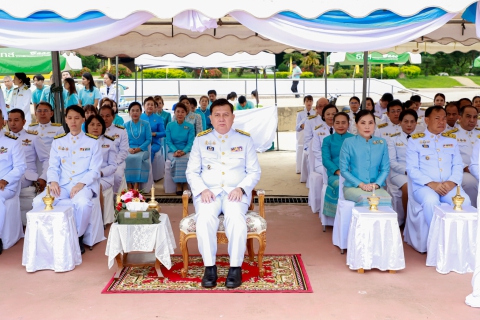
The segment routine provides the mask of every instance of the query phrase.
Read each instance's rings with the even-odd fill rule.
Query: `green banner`
[[[0,75],[11,75],[16,72],[23,72],[27,74],[46,74],[52,72],[52,65],[51,52],[45,51],[26,50],[10,48],[0,48]],[[60,55],[60,70],[65,69],[66,63],[66,58]]]
[[[404,53],[398,54],[394,52],[391,52],[384,54],[377,52],[371,52],[368,56],[368,60],[369,64],[374,64],[372,65],[379,64],[404,64],[409,61],[410,56],[409,53]],[[364,65],[364,52],[357,52],[355,53],[346,53],[344,62],[338,62],[341,66],[356,65]],[[330,60],[328,58],[328,63]]]

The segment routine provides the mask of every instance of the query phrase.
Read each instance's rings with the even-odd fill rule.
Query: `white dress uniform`
[[[223,212],[225,216],[224,224],[226,235],[228,239],[228,249],[231,267],[238,267],[242,265],[246,246],[247,227],[245,217],[251,198],[252,191],[260,179],[261,171],[252,138],[246,132],[231,129],[227,134],[222,134],[210,129],[199,134],[194,141],[186,172],[186,177],[191,188],[196,212],[196,231],[199,249],[205,266],[211,266],[215,265],[217,246],[217,232],[219,224],[218,215]],[[240,202],[232,202],[228,200],[228,194],[237,187],[243,188],[245,192]],[[208,188],[215,196],[215,200],[210,203],[201,203],[201,193]]]
[[[375,104],[374,111],[374,115],[380,118],[382,118],[385,113],[387,112],[387,108],[383,109],[380,105],[380,102],[378,102]]]
[[[456,137],[463,163],[463,168],[468,167],[471,162],[472,151],[474,147],[475,142],[479,140],[478,136],[480,135],[480,128],[475,129],[470,131],[464,130],[460,125],[458,128],[451,131],[448,133],[453,133]],[[473,207],[477,207],[478,181],[472,174],[467,172],[463,172],[462,187],[469,196]]]
[[[5,206],[5,201],[12,198],[15,194],[21,178],[24,174],[27,166],[26,166],[24,153],[17,138],[0,131],[0,180],[4,180],[8,182],[4,190],[0,192],[0,239],[2,238],[2,234],[5,222],[5,217],[6,213]]]
[[[480,115],[478,115],[477,118],[477,127],[480,127]]]
[[[460,126],[458,121],[453,125],[455,126],[449,126],[447,122],[446,128],[444,132],[451,131],[459,128]]]
[[[456,188],[453,188],[446,196],[441,196],[426,185],[431,182],[443,182],[450,181],[461,186],[463,174],[463,164],[456,139],[451,135],[447,133],[443,133],[438,135],[431,133],[427,130],[423,133],[413,134],[408,143],[406,157],[407,169],[407,173],[412,181],[412,190],[414,198],[422,207],[426,223],[429,227],[433,216],[434,206],[444,202],[452,205],[452,198],[456,193]],[[461,193],[465,200],[464,205],[471,205],[470,198],[461,187]]]
[[[2,112],[3,118],[4,120],[8,120],[8,115],[6,107],[6,104],[3,92],[4,91],[0,90],[0,109]]]
[[[46,177],[49,164],[49,156],[50,150],[38,136],[36,132],[23,129],[17,133],[10,132],[10,135],[17,137],[22,149],[23,149],[26,161],[26,169],[25,173],[21,179],[21,189],[32,186],[32,182],[37,181],[39,178],[47,181]],[[37,158],[42,165],[42,172],[39,173],[37,167]]]
[[[387,116],[386,121],[377,125],[377,128],[374,133],[374,136],[381,137],[387,140],[387,142],[388,142],[391,136],[391,135],[402,132],[402,129],[400,123],[398,124],[393,124]]]
[[[296,146],[303,146],[304,138],[304,131],[301,127],[302,123],[303,125],[307,119],[308,116],[313,115],[314,111],[311,109],[309,112],[305,107],[301,110],[297,111],[296,125],[295,130],[296,128]],[[296,147],[296,173],[300,173],[301,171],[302,162],[303,148]]]
[[[400,188],[407,182],[406,167],[406,153],[408,141],[411,137],[411,136],[402,131],[401,133],[396,133],[390,136],[388,143],[388,149],[390,161],[390,179],[393,185]]]
[[[70,134],[65,134],[55,137],[51,147],[49,166],[47,173],[47,183],[57,182],[60,186],[61,192],[59,196],[55,198],[54,205],[60,205],[73,206],[78,236],[83,236],[89,223],[93,205],[92,198],[96,196],[99,189],[99,181],[102,162],[102,153],[100,144],[95,136],[86,134],[82,131],[76,137]],[[44,191],[33,200],[33,208],[39,208],[43,206],[42,198],[47,193]],[[85,186],[70,200],[70,190],[78,183],[83,183]]]
[[[50,149],[55,136],[65,133],[64,129],[62,125],[58,123],[54,123],[48,122],[47,124],[33,123],[32,122],[29,126],[29,131],[35,132],[38,133],[38,137],[42,140],[47,147],[50,152]]]
[[[126,131],[123,126],[113,124],[107,128],[105,134],[115,139],[114,143],[116,148],[117,160],[117,167],[114,176],[114,180],[113,189],[114,193],[117,193],[122,181],[125,171],[126,164],[125,161],[128,155],[129,144],[128,135]]]
[[[321,126],[326,126],[325,122],[322,119],[320,115],[317,115],[308,117],[307,118],[306,122],[305,120],[304,133],[304,144],[303,142],[304,150],[307,151],[307,155],[308,153],[308,147],[313,137],[314,133],[314,132],[318,126],[323,125]]]
[[[479,165],[480,151],[480,140],[479,138],[475,143],[472,151],[470,164],[469,166],[469,170],[472,175],[477,179],[477,182],[479,179],[479,173],[480,169]],[[479,137],[480,138],[480,134]]]
[[[107,135],[103,135],[98,138],[101,147],[103,160],[101,168],[101,176],[100,183],[102,187],[102,191],[114,186],[114,175],[117,169],[117,152],[115,142],[115,138]]]
[[[13,90],[10,106],[10,111],[14,109],[19,109],[23,111],[25,115],[26,124],[23,128],[28,129],[29,124],[32,122],[31,109],[30,103],[31,104],[32,91],[25,85],[22,86],[17,88]]]
[[[108,98],[111,100],[116,101],[116,86],[113,82],[110,86],[104,86],[100,88],[100,91],[102,98]]]
[[[312,149],[312,153],[315,158],[315,168],[312,169],[317,173],[323,176],[324,172],[323,170],[322,153],[322,145],[324,138],[330,135],[329,127],[324,123],[316,127],[315,128],[313,135]]]

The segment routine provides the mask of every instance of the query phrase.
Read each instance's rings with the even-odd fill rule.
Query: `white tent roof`
[[[178,57],[173,54],[168,54],[161,57],[154,57],[150,55],[142,55],[135,59],[135,64],[140,65],[153,67],[172,68],[184,67],[193,68],[212,68],[216,67],[227,68],[256,67],[266,67],[275,66],[275,55],[269,53],[263,52],[253,55],[243,52],[237,53],[231,56],[216,52],[208,56],[204,57],[196,53],[190,54],[182,58]]]
[[[164,1],[138,0],[124,0],[110,1],[84,0],[73,3],[66,1],[51,1],[23,0],[20,5],[15,1],[2,1],[0,9],[15,17],[23,18],[39,11],[53,11],[66,18],[71,19],[90,11],[99,11],[114,19],[122,19],[135,12],[148,12],[159,18],[171,18],[182,12],[189,10],[198,11],[211,18],[220,18],[233,11],[245,11],[259,18],[266,18],[272,16],[281,11],[292,11],[306,18],[315,18],[325,12],[332,10],[339,10],[345,12],[354,17],[363,17],[379,9],[389,10],[403,16],[413,15],[426,8],[437,7],[449,12],[459,12],[475,2],[475,0],[431,0],[401,1],[372,0],[366,1],[338,0],[334,2],[330,0],[244,0],[240,1],[222,0],[208,0],[204,1],[192,0],[177,0],[171,4]]]
[[[389,48],[381,49],[383,50],[376,50],[381,53],[386,53],[392,51],[399,53],[408,52],[420,53],[424,52],[432,54],[439,52],[448,53],[457,52],[468,52],[473,50],[480,51],[480,43],[478,43],[468,46],[453,42],[447,44],[443,44],[435,42],[427,42],[421,43],[413,42],[409,42],[404,44]]]

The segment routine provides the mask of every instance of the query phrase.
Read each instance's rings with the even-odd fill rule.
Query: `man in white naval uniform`
[[[38,136],[44,143],[47,147],[49,153],[50,151],[51,145],[55,136],[59,135],[65,132],[63,126],[59,123],[52,123],[51,119],[53,116],[53,107],[48,102],[42,101],[36,106],[35,114],[37,122],[33,123],[29,125],[29,131],[36,132]]]
[[[51,192],[55,198],[54,205],[66,205],[73,206],[77,231],[79,238],[79,244],[82,254],[85,250],[83,244],[83,236],[89,224],[93,206],[92,198],[98,196],[100,174],[103,158],[101,147],[97,137],[89,134],[85,134],[81,129],[82,125],[85,120],[85,114],[83,109],[78,106],[71,106],[66,109],[66,122],[70,130],[68,134],[62,134],[54,138],[50,154],[49,167],[47,173],[47,181],[50,186]],[[33,208],[39,208],[43,206],[42,198],[45,194],[45,190],[35,198],[33,202]]]
[[[297,174],[301,173],[303,149],[304,133],[304,127],[305,122],[309,116],[313,115],[312,104],[313,106],[313,98],[310,94],[304,97],[304,104],[305,108],[297,111],[296,122],[296,146],[297,144],[296,153],[296,172]]]
[[[115,138],[114,143],[116,147],[117,159],[117,168],[115,172],[114,177],[113,192],[118,193],[125,171],[126,164],[125,161],[128,155],[129,146],[128,135],[126,131],[123,126],[117,125],[112,124],[115,117],[114,111],[111,107],[107,106],[102,106],[99,111],[99,115],[104,119],[106,127],[105,135]]]
[[[38,138],[38,134],[33,131],[22,129],[26,121],[24,112],[19,109],[14,109],[9,112],[8,118],[8,126],[10,130],[10,135],[17,137],[24,152],[27,166],[25,173],[21,180],[22,189],[32,186],[34,182],[38,182],[39,191],[42,192],[46,185],[46,174],[49,163],[49,156],[50,150],[47,148],[42,140]],[[39,173],[36,165],[37,157],[42,165],[42,172]]]
[[[324,98],[320,98],[317,102],[315,110],[317,114],[309,116],[305,122],[304,129],[304,141],[303,145],[305,150],[306,150],[308,155],[308,147],[313,137],[313,133],[316,127],[320,125],[325,123],[322,118],[322,112],[324,107],[328,105],[328,99]]]
[[[461,185],[463,174],[463,164],[462,160],[455,137],[448,133],[441,133],[445,130],[446,122],[446,113],[442,106],[434,106],[427,109],[425,116],[427,128],[425,132],[415,134],[410,138],[407,146],[406,161],[407,164],[406,169],[408,176],[412,181],[412,191],[414,199],[422,206],[424,218],[429,228],[432,219],[435,206],[441,203],[447,203],[452,205],[452,198],[456,193],[456,186]],[[461,195],[465,198],[464,205],[469,206],[471,202],[469,197],[462,188]]]
[[[246,245],[247,228],[245,215],[251,200],[251,192],[260,179],[261,171],[252,138],[246,132],[232,129],[234,119],[233,106],[225,99],[217,99],[210,107],[211,113],[210,117],[214,130],[210,129],[198,134],[193,144],[186,172],[186,176],[192,191],[192,195],[195,208],[196,231],[199,249],[205,266],[205,271],[202,281],[202,286],[207,288],[216,286],[217,276],[217,269],[215,264],[217,247],[217,232],[219,224],[219,216],[222,212],[225,216],[224,223],[226,236],[228,240],[228,250],[230,258],[230,267],[225,284],[227,288],[235,288],[241,285],[242,272],[241,267],[243,262]]]
[[[453,130],[447,132],[455,135],[456,137],[463,163],[463,172],[462,187],[469,196],[473,207],[477,207],[478,181],[470,172],[469,167],[471,160],[472,152],[475,142],[479,140],[478,136],[480,133],[480,129],[476,130],[477,114],[476,108],[472,106],[465,106],[460,109],[460,114],[459,127]]]
[[[450,131],[454,129],[458,128],[459,124],[458,122],[460,109],[459,108],[457,102],[449,102],[445,107],[446,115],[447,113],[446,119],[447,123],[446,126],[445,131]]]
[[[402,132],[402,129],[400,123],[399,117],[404,108],[402,102],[397,99],[388,103],[387,108],[387,116],[386,120],[381,123],[377,125],[377,129],[374,134],[376,136],[381,137],[389,141],[391,135],[393,134]]]
[[[5,201],[14,197],[17,190],[18,184],[26,169],[25,158],[23,151],[17,138],[5,133],[3,130],[0,130],[0,255],[3,250],[3,245],[2,236],[5,224],[5,220],[6,214]],[[2,111],[0,111],[0,128],[3,128],[4,123]]]

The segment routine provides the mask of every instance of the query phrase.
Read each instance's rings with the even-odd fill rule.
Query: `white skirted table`
[[[384,271],[388,270],[392,273],[405,268],[405,261],[402,241],[397,218],[397,214],[391,207],[379,207],[377,211],[370,211],[368,207],[354,207],[352,211],[352,217],[348,235],[347,260],[347,264],[351,270],[357,270],[361,274],[366,269],[376,268]]]
[[[464,206],[462,211],[453,210],[453,206],[444,204],[446,205],[436,206],[430,227],[427,243],[427,255],[426,266],[435,266],[438,273],[447,274],[452,271],[462,274],[468,272],[473,272],[475,265],[475,254],[477,234],[477,209],[471,206]]]
[[[64,272],[73,270],[75,266],[80,265],[82,261],[74,215],[72,207],[59,206],[50,211],[31,211],[27,213],[27,224],[25,236],[22,261],[22,265],[26,267],[26,272],[34,272],[38,270],[50,269],[56,272]]]
[[[129,266],[154,266],[159,277],[163,277],[160,268],[160,263],[164,265],[169,270],[172,265],[170,255],[174,253],[176,245],[168,215],[160,213],[160,223],[156,224],[142,225],[119,225],[117,222],[112,224],[110,230],[105,254],[108,256],[108,267],[112,268],[116,260],[118,268],[114,278],[118,278],[123,268]]]

